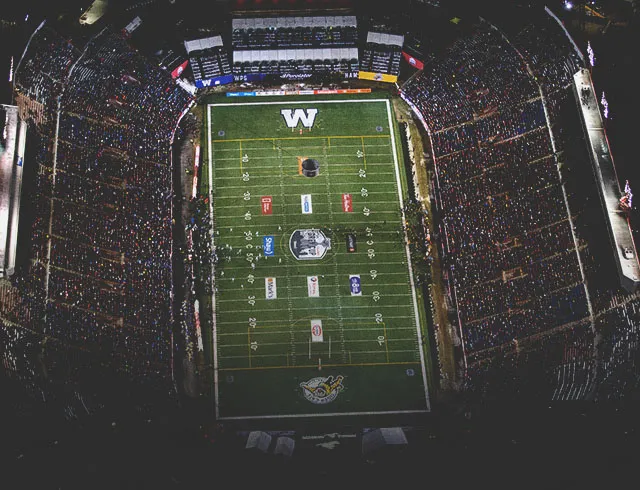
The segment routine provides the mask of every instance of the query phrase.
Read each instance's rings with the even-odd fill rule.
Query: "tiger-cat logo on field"
[[[304,397],[309,401],[315,404],[325,404],[333,401],[344,388],[343,381],[345,376],[339,375],[338,376],[318,377],[313,378],[306,382],[300,383]]]

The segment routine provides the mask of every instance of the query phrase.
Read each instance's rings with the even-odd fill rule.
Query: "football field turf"
[[[208,105],[206,117],[207,173],[217,262],[214,267],[215,289],[213,296],[213,351],[216,415],[219,419],[267,418],[422,412],[430,410],[424,352],[421,347],[422,311],[413,282],[402,213],[404,171],[389,101],[385,99],[317,100],[311,97],[288,98],[284,101],[255,102],[256,98]],[[310,159],[320,164],[316,176],[306,176],[302,168],[315,171]]]

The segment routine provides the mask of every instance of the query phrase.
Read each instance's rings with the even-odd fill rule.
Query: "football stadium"
[[[256,482],[352,477],[368,487],[384,476],[397,485],[399,475],[432,484],[438,479],[476,484],[492,468],[511,484],[535,467],[575,473],[576,465],[599,467],[603,448],[616,462],[628,457],[612,439],[640,433],[633,403],[640,399],[640,264],[635,243],[640,223],[631,190],[640,184],[635,145],[637,99],[633,85],[640,17],[636,1],[531,1],[399,0],[393,3],[362,0],[62,0],[55,2],[24,1],[0,12],[0,64],[9,76],[0,93],[0,384],[7,444],[1,455],[21,484],[10,488],[142,488],[246,481]],[[622,422],[622,407],[633,406],[634,422]]]

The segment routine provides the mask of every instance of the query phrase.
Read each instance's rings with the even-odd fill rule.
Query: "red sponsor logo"
[[[271,215],[272,213],[272,196],[262,196],[261,198],[262,214],[265,215]]]
[[[177,78],[182,74],[184,70],[187,66],[189,62],[188,60],[187,60],[173,70],[172,74],[172,78]]]
[[[351,194],[342,194],[342,203],[343,211],[346,212],[352,212],[353,210],[352,202],[352,198]]]

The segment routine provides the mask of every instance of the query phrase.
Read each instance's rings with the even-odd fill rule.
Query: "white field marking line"
[[[357,322],[354,320],[360,320],[365,321],[367,325],[376,326],[375,320],[371,317],[354,317],[349,318],[349,325],[364,323],[362,322]],[[411,315],[409,316],[403,315],[388,315],[384,318],[396,320],[412,320],[415,318]],[[274,319],[272,320],[264,320],[260,322],[260,326],[263,326],[267,324],[281,324],[283,323],[281,319]],[[227,325],[236,324],[246,326],[248,322],[244,321],[231,321],[223,322]],[[392,329],[400,329],[409,328],[413,330],[413,327],[392,327]],[[295,321],[301,322],[309,319],[306,317]],[[270,311],[264,310],[259,310],[262,312],[267,313]],[[238,333],[241,334],[246,335],[246,331]],[[224,333],[220,333],[220,335],[224,335]],[[389,328],[388,323],[386,328]]]
[[[218,195],[216,199],[218,200],[225,199],[239,199],[238,195],[230,195],[222,196]],[[379,194],[388,195],[388,191],[374,191],[368,190],[369,195],[375,194]],[[223,209],[230,206],[224,206],[219,205],[216,207]],[[375,183],[373,184],[378,185],[387,185],[389,184]],[[260,187],[269,188],[268,184]],[[384,230],[379,230],[379,232],[384,233]],[[358,195],[358,193],[352,193],[352,195]],[[375,201],[378,202],[388,202],[386,201]],[[226,187],[221,190],[229,189]],[[391,201],[395,204],[395,200]],[[253,190],[257,189],[255,187],[254,186]],[[348,212],[344,214],[349,214]],[[220,189],[217,190],[220,192]]]
[[[226,185],[222,187],[219,186],[216,190],[219,191],[225,191],[228,189],[247,189],[248,185]],[[367,183],[367,185],[383,185],[387,186],[389,185],[388,181],[378,182],[372,181]],[[269,187],[269,184],[251,184],[252,189],[260,188]],[[305,184],[297,183],[292,184],[283,184],[283,187],[301,187]],[[354,184],[354,182],[348,182],[340,185],[345,185]]]
[[[414,414],[419,413],[429,413],[430,410],[401,410],[397,411],[377,411],[349,412],[313,413],[288,414],[270,415],[246,416],[233,416],[227,417],[223,416],[218,418],[220,420],[258,420],[269,419],[292,418],[321,417],[333,417],[338,416],[342,417],[347,416],[363,416],[386,415]]]
[[[258,358],[270,358],[285,357],[287,353],[259,354],[251,354],[251,359]],[[389,349],[389,353],[407,354],[406,353],[416,354],[416,348],[412,349],[394,349],[396,350]],[[225,360],[237,359],[248,359],[249,355],[226,355],[220,357]],[[364,354],[368,355],[373,354],[385,354],[385,352],[377,351],[362,351],[358,350],[351,353],[354,355]],[[276,346],[289,345],[287,344],[282,344],[274,343],[270,344],[262,343],[262,345],[269,345]],[[368,340],[366,342],[372,343],[376,340]],[[402,361],[406,363],[411,361]]]
[[[226,220],[228,219],[237,220],[233,222],[240,220],[244,220],[244,214],[240,215],[230,216],[227,215],[218,217],[219,220]],[[371,214],[388,214],[397,215],[397,211],[371,211]],[[313,216],[328,216],[331,214],[328,210],[327,212],[312,212]],[[264,226],[264,223],[260,223],[259,225],[235,225],[235,227],[240,228],[250,226],[254,228],[257,226]],[[349,225],[361,224],[366,223],[361,221],[357,221],[349,221]],[[358,217],[358,213],[344,213],[347,214],[353,214]],[[302,223],[300,223],[300,226],[309,226]],[[310,215],[307,219],[311,219]],[[323,205],[325,203],[318,203]],[[302,216],[302,213],[299,214]],[[381,222],[384,223],[384,220]]]
[[[363,309],[365,308],[373,310],[376,309],[380,310],[389,308],[398,309],[399,305],[348,305],[342,307],[345,309]],[[259,307],[254,309],[236,309],[232,312],[227,312],[227,314],[237,312],[242,312],[242,313],[258,311]],[[328,310],[335,309],[335,306],[318,306],[313,309],[322,310]],[[261,311],[271,312],[278,310],[274,310],[266,309]],[[255,305],[259,305],[258,301]],[[270,301],[265,299],[264,301]]]
[[[405,286],[408,284],[403,282],[404,283],[377,283],[371,286],[371,288],[379,288],[379,289],[392,287],[399,286]],[[223,292],[233,293],[238,292],[244,292],[247,291],[243,288],[233,288],[225,287]],[[292,290],[307,290],[307,287],[303,285],[299,285],[295,286],[292,286]],[[340,277],[345,278],[348,274],[341,274],[336,276],[335,274],[325,274],[324,276],[336,277]],[[319,297],[322,298],[333,298],[334,296],[323,295]],[[233,282],[225,278],[224,279],[226,283]],[[291,276],[294,277],[304,278],[308,276]],[[218,280],[219,285],[223,281]],[[312,299],[317,300],[318,298],[314,298]],[[309,298],[307,295],[305,298]]]
[[[295,366],[296,360],[296,351],[295,340],[294,323],[293,304],[291,294],[291,279],[289,275],[289,268],[285,269],[287,286],[287,306],[289,321],[289,328],[290,342],[289,349],[291,356],[291,361]],[[282,146],[278,144],[277,151],[279,175],[280,197],[282,202],[286,202],[284,183],[285,176],[284,167],[282,159]],[[282,221],[283,229],[287,229],[287,213],[282,213],[281,217]]]
[[[403,206],[401,181],[397,157],[397,150],[395,140],[395,130],[391,117],[390,102],[386,100],[387,113],[391,142],[393,150],[393,158],[395,166],[396,180],[400,210],[401,209],[402,223],[406,223],[406,218]],[[413,301],[416,330],[417,339],[421,339],[421,332],[418,307],[412,268],[411,259],[408,243],[408,237],[404,229],[404,235],[406,258],[409,271],[409,277],[411,285],[411,293]],[[430,410],[430,402],[428,390],[426,370],[423,348],[419,350],[423,379],[425,398],[427,405],[427,409]]]
[[[212,250],[215,250],[215,242],[213,204],[213,176],[211,127],[211,108],[209,104],[207,107],[207,122],[208,126],[207,130],[208,142],[208,170],[209,190],[208,194],[209,202],[209,207],[211,226],[211,242]],[[219,409],[218,372],[217,334],[216,313],[216,300],[215,295],[216,287],[214,282],[212,289],[212,329],[214,365],[214,395],[215,415],[217,420],[220,414]],[[215,282],[215,269],[213,261],[211,261],[211,278]]]
[[[381,102],[387,101],[387,99],[340,99],[336,100],[311,100],[303,101],[301,100],[288,102],[286,101],[275,101],[253,102],[223,103],[208,104],[209,107],[219,107],[232,106],[237,107],[255,105],[282,105],[288,107],[299,105],[303,105],[306,106],[316,104],[327,103],[331,104],[338,103],[358,103]]]
[[[383,224],[386,222],[384,221],[370,221],[366,222],[356,221],[351,221],[347,223],[338,223],[342,226],[346,226],[349,225],[353,226],[370,224]],[[254,225],[246,224],[248,225],[236,225],[231,226],[234,228],[239,228],[239,229],[252,227],[254,228],[256,227],[255,223]],[[299,223],[296,225],[299,229],[300,227],[304,228],[310,226],[304,223]],[[264,223],[262,223],[257,226],[268,226]],[[223,228],[219,224],[218,228]],[[225,225],[224,228],[225,228],[229,225]],[[314,215],[317,213],[313,213]]]
[[[315,206],[327,206],[327,211],[317,212],[312,214],[322,216],[330,216],[333,214],[331,204],[326,202],[316,202]],[[232,215],[226,214],[223,216],[219,216],[219,219],[233,219],[243,221],[246,213],[238,215]],[[369,214],[391,214],[398,215],[397,211],[385,210],[380,210],[370,209]],[[344,213],[345,217],[349,217],[349,215],[358,216],[363,212],[361,211],[357,211],[350,213]],[[300,208],[300,203],[295,204],[280,204],[285,207]],[[239,206],[228,206],[227,209],[233,208],[237,209]],[[349,221],[349,224],[355,223],[357,221]],[[298,214],[296,213],[287,213],[290,214]],[[336,203],[334,207],[338,206]]]
[[[407,297],[406,293],[385,293],[384,295],[380,293],[380,297]],[[246,298],[240,298],[236,299],[218,299],[219,303],[226,303],[247,301]],[[323,296],[320,298],[331,299],[335,299],[339,300],[345,297],[345,295],[338,294],[336,295],[329,295]],[[291,300],[298,300],[309,299],[309,296],[291,296]],[[370,294],[363,294],[357,297],[367,299],[373,296]],[[291,287],[290,291],[297,289],[304,289],[301,287]],[[242,289],[236,289],[229,292],[238,291],[245,291]],[[318,299],[317,297],[312,299]]]
[[[357,165],[360,163],[350,154],[346,154],[342,155],[331,155],[331,158],[344,158],[353,159],[353,164],[348,161],[344,162],[326,163],[327,166],[347,167],[351,165]],[[250,157],[250,163],[252,158],[259,160],[278,160],[278,156],[265,156],[261,155],[255,156]],[[379,156],[387,158],[391,158],[391,155],[387,153],[367,153],[367,157],[374,157]],[[229,157],[223,158],[216,158],[216,162],[223,162],[227,161],[231,162],[235,160],[237,163],[237,158]],[[262,165],[260,166],[250,165],[250,169],[268,169],[272,167]],[[232,166],[219,168],[221,170],[233,170]],[[309,152],[309,148],[299,150],[301,152]],[[383,165],[391,162],[381,162],[376,165]],[[243,152],[246,153],[250,150],[243,148]],[[295,166],[292,162],[291,167]],[[322,149],[322,146],[317,148]],[[235,169],[237,172],[237,167]]]
[[[315,263],[301,263],[299,264],[288,265],[282,264],[278,264],[278,268],[301,267],[316,267],[319,265]],[[401,265],[401,261],[399,262],[375,262],[371,265],[392,265],[396,266]],[[225,266],[225,270],[230,271],[236,270],[241,270],[241,268],[231,267]],[[352,265],[357,266],[362,264],[353,262],[348,265]],[[385,274],[401,274],[398,272],[390,272],[388,273],[382,273]],[[322,262],[321,265],[329,265],[325,262]],[[364,262],[364,265],[369,262]]]
[[[282,150],[295,150],[307,148],[316,148],[316,146],[296,145],[299,142],[295,139],[283,139],[279,137],[273,138],[258,140],[249,138],[241,141],[255,143],[260,142],[264,143],[264,146],[251,146],[243,145],[243,149],[250,151],[276,151],[277,147],[274,150],[274,139]],[[375,148],[391,148],[391,143],[373,144],[381,140],[381,136],[376,135],[373,138],[366,135],[361,136],[339,137],[335,136],[317,136],[315,140],[329,139],[333,138],[332,148],[328,149],[329,152],[336,150],[348,149],[352,148],[361,149],[360,143],[354,145],[348,144],[341,143],[350,139],[355,139],[359,140],[363,137],[369,141],[365,146]],[[221,145],[228,144],[227,148],[220,147],[214,148],[213,152],[218,152],[233,151],[232,145],[238,142],[238,138],[231,141],[223,140],[213,140],[213,145]],[[312,141],[308,139],[304,141]]]
[[[252,335],[286,335],[290,333],[289,330],[277,331],[269,329],[268,330],[264,330],[259,327],[254,331],[253,330]],[[369,332],[376,329],[376,328],[383,329],[382,325],[373,324],[366,328],[347,328],[347,332],[354,332],[365,331]],[[220,337],[231,336],[242,336],[246,337],[246,331],[239,332],[228,332],[219,334]],[[394,331],[405,330],[415,331],[413,326],[406,327],[399,326],[390,328]],[[412,340],[416,340],[413,336],[409,339],[395,339],[405,341]],[[326,328],[324,329],[327,333],[332,330],[331,328]],[[239,344],[246,348],[246,343]],[[406,317],[410,320],[413,320],[413,317]],[[385,329],[390,330],[388,324]],[[243,325],[246,325],[246,322],[242,322]],[[227,325],[232,322],[226,322]],[[303,342],[306,346],[306,341]]]
[[[357,171],[351,171],[342,173],[339,172],[331,174],[334,176],[345,177],[358,177]],[[216,180],[229,180],[238,179],[238,175],[234,176],[216,177]],[[393,175],[393,172],[386,172],[376,171],[374,175],[375,177],[387,175]],[[300,177],[296,174],[292,174],[288,176],[284,175],[285,179],[287,177],[295,178]],[[381,161],[380,165],[388,166],[391,162],[386,163],[382,162]],[[323,173],[321,169],[320,175],[327,174],[326,169]],[[251,177],[251,169],[245,169],[249,173]],[[296,185],[305,185],[301,181]],[[356,163],[352,167],[354,168],[359,167]],[[268,167],[263,167],[264,169],[268,169]],[[261,176],[264,177],[264,175]]]
[[[263,340],[259,343],[260,347],[272,346],[289,346],[293,343],[299,346],[308,346],[308,339],[304,340],[280,342],[266,342]],[[345,340],[345,343],[353,344],[355,345],[365,343],[373,344],[377,342],[375,335],[367,339],[357,339]],[[246,341],[245,343],[235,344],[221,344],[220,349],[226,348],[230,349],[235,348],[239,348],[246,349]],[[256,353],[251,355],[251,358],[258,357],[273,357],[286,355],[286,351],[285,353],[267,354],[260,354]],[[223,355],[223,359],[238,358],[245,358],[249,355]],[[396,350],[396,352],[410,352],[415,354],[415,348],[407,350],[403,349]],[[410,342],[414,342],[413,338],[409,339],[395,339],[395,341]],[[373,333],[378,333],[384,329],[381,326],[380,329]],[[366,353],[366,351],[356,351],[359,353]],[[251,338],[254,338],[253,333]]]
[[[386,200],[381,200],[379,201],[366,201],[367,206],[371,206],[379,204],[383,205],[386,204],[395,204],[395,200],[388,201]],[[216,209],[237,209],[239,205],[218,205]],[[280,204],[283,206],[288,207],[300,207],[300,202],[292,203],[285,203]],[[350,213],[344,212],[339,214],[346,216],[357,216],[359,212],[355,211]],[[322,205],[327,204],[332,204],[330,200],[317,203]],[[228,196],[228,199],[232,197],[236,199],[241,199],[237,196]],[[244,204],[251,202],[249,201],[243,201]],[[298,200],[298,196],[292,196],[297,200]],[[335,193],[338,195],[343,193]]]

